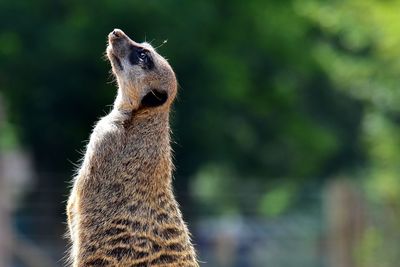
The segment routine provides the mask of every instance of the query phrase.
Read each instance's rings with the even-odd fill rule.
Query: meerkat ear
[[[166,91],[164,91],[156,89],[153,89],[143,97],[141,101],[141,106],[144,107],[155,107],[163,105],[167,100],[168,99],[168,95]]]

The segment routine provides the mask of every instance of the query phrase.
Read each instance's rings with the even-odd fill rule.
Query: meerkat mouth
[[[144,107],[155,107],[163,105],[167,100],[168,99],[168,95],[167,92],[160,90],[156,89],[152,89],[143,97],[141,101],[141,105]]]

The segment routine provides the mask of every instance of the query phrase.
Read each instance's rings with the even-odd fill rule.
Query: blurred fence
[[[368,229],[372,229],[374,218],[378,213],[370,212],[360,190],[350,182],[338,180],[328,184],[322,192],[316,192],[311,196],[303,196],[298,201],[306,204],[273,218],[263,218],[255,216],[242,216],[216,217],[206,213],[200,214],[194,209],[186,208],[190,212],[184,217],[191,217],[191,228],[202,266],[219,267],[263,267],[268,266],[291,267],[365,267],[374,266],[379,255],[373,250],[374,256],[362,254],[372,252],[364,249],[363,243]],[[59,204],[66,199],[65,188],[58,188],[47,182],[62,179],[66,175],[48,174],[40,174],[34,187],[19,203],[17,210],[12,212],[11,224],[13,244],[11,251],[12,264],[0,267],[51,266],[63,266],[65,253],[68,246],[63,236],[66,227],[63,206]],[[368,245],[378,249],[385,245],[376,240]],[[382,266],[395,267],[395,262],[386,261]],[[4,235],[7,229],[3,224],[0,232]],[[40,181],[47,181],[42,185]]]

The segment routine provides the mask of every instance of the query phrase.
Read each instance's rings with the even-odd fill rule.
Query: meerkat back
[[[72,244],[71,255],[72,267],[92,266],[171,266],[194,267],[199,266],[190,239],[189,234],[172,191],[172,167],[170,140],[169,111],[176,94],[177,86],[175,75],[167,61],[162,57],[147,43],[136,43],[120,30],[116,29],[108,35],[107,55],[118,84],[118,92],[112,111],[97,123],[90,137],[82,165],[74,179],[74,184],[68,201],[67,210],[69,233]]]

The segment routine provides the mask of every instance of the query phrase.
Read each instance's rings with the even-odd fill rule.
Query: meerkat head
[[[175,75],[171,67],[165,59],[157,53],[153,47],[147,43],[137,43],[129,38],[123,31],[115,28],[108,36],[108,40],[107,55],[111,63],[113,72],[116,77],[118,83],[119,89],[117,100],[118,104],[118,108],[129,111],[137,110],[141,109],[162,110],[169,107],[175,97],[177,89],[177,84]]]

